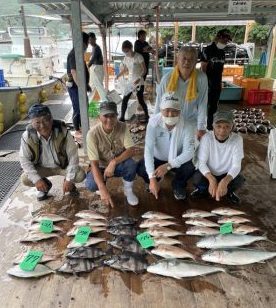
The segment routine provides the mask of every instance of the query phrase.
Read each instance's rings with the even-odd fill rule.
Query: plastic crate
[[[241,87],[244,88],[243,91],[243,100],[246,101],[247,101],[248,93],[249,90],[254,89],[258,89],[260,81],[258,79],[246,78],[241,81]]]
[[[244,69],[243,66],[233,65],[229,66],[231,65],[224,65],[223,74],[223,76],[232,76],[237,75],[242,76],[243,74]]]
[[[4,82],[4,70],[2,69],[0,69],[0,82]]]
[[[259,81],[260,79],[259,89],[273,90],[274,79],[270,78],[260,78]]]
[[[247,104],[250,105],[267,105],[272,103],[272,101],[273,91],[266,90],[252,89],[248,91],[248,99]]]
[[[244,65],[244,76],[247,77],[254,78],[258,78],[265,77],[267,66],[265,65],[255,65],[248,64]]]
[[[242,93],[242,88],[236,85],[229,83],[225,83],[225,84],[222,88],[220,96],[219,101],[240,101]]]

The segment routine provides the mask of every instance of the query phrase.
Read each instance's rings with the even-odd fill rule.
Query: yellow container
[[[241,85],[243,89],[243,100],[246,101],[247,101],[248,95],[248,91],[251,89],[258,89],[259,87],[260,82],[259,79],[245,78],[241,81]]]
[[[244,70],[243,66],[235,65],[224,65],[223,76],[232,76],[236,75],[241,76],[243,75],[243,70]]]
[[[273,90],[274,79],[270,78],[260,78],[259,81],[260,81],[259,88],[262,89]]]

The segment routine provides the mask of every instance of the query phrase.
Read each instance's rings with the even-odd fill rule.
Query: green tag
[[[76,235],[75,236],[74,240],[77,242],[82,244],[87,242],[88,239],[91,232],[91,228],[88,226],[83,226],[79,227]]]
[[[220,234],[225,234],[232,233],[233,229],[233,227],[232,223],[226,223],[220,226]]]
[[[136,238],[142,247],[145,248],[153,247],[154,245],[154,240],[148,232],[144,232],[139,234],[136,236]]]
[[[51,220],[42,220],[40,224],[40,230],[44,233],[52,233],[53,229],[53,221]]]
[[[43,255],[43,252],[41,251],[29,251],[29,252],[22,262],[19,265],[20,268],[24,271],[33,271],[41,259]]]

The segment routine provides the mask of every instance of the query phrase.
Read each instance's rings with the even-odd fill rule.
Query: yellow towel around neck
[[[195,68],[192,72],[188,82],[188,85],[185,97],[185,101],[189,103],[197,98],[197,72]],[[177,90],[178,80],[180,75],[179,72],[178,66],[176,65],[172,72],[172,73],[170,77],[169,82],[167,86],[167,92],[174,92]]]

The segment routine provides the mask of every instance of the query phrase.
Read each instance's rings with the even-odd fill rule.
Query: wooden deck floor
[[[60,188],[61,178],[56,176],[53,191],[54,198],[39,205],[35,200],[34,189],[27,190],[20,185],[12,197],[0,210],[0,258],[1,262],[0,271],[0,307],[22,307],[26,308],[39,307],[77,308],[86,307],[159,307],[187,307],[191,308],[196,307],[252,307],[261,308],[276,307],[276,259],[268,262],[234,268],[229,268],[229,273],[221,273],[193,279],[179,280],[148,274],[138,275],[120,272],[106,267],[97,269],[91,273],[77,277],[65,275],[55,274],[38,279],[24,280],[10,277],[6,274],[6,270],[11,267],[14,256],[20,252],[25,247],[18,242],[23,236],[30,221],[32,212],[53,212],[73,218],[75,213],[82,209],[93,207],[97,202],[97,196],[82,189],[80,199],[62,198]],[[266,158],[267,136],[257,135],[248,135],[244,137],[246,157],[243,163],[243,173],[246,178],[246,183],[239,193],[242,200],[241,209],[246,211],[255,224],[265,231],[272,241],[276,241],[275,227],[276,223],[276,180],[271,180],[269,175]],[[135,208],[129,207],[122,195],[119,179],[112,179],[108,184],[114,197],[116,208],[109,212],[110,217],[127,214],[137,218],[147,210],[157,210],[164,211],[180,219],[183,211],[189,208],[197,208],[210,210],[220,205],[230,205],[223,201],[218,203],[210,199],[206,200],[178,202],[174,201],[170,188],[170,181],[168,177],[163,183],[163,189],[159,199],[155,200],[152,195],[145,192],[141,179],[138,180],[135,188],[140,200],[140,205]],[[69,240],[66,236],[60,239],[31,246],[49,251],[63,251]],[[189,250],[199,256],[202,252],[195,247],[196,238],[186,236],[181,238]],[[275,250],[276,246],[271,242],[257,244],[252,246]],[[58,268],[62,260],[48,264],[54,268]],[[70,229],[70,223],[65,223],[63,227]],[[185,230],[184,222],[180,229]],[[193,187],[188,186],[190,192]],[[104,211],[108,209],[99,208]]]

